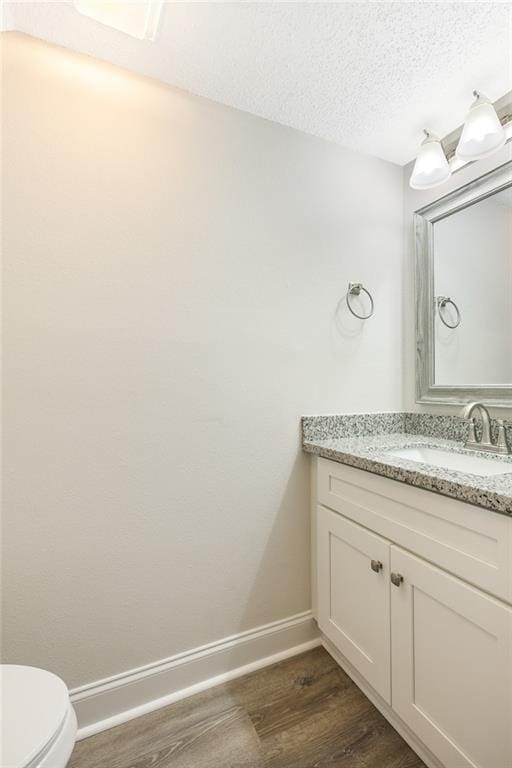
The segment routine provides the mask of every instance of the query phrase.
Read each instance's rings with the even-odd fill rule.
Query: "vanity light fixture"
[[[450,168],[440,140],[437,136],[428,130],[424,129],[425,138],[422,143],[410,179],[410,186],[414,189],[420,190],[427,189],[437,186],[447,181],[451,174]]]
[[[477,160],[487,157],[504,146],[506,139],[505,130],[501,124],[493,104],[487,97],[475,90],[473,93],[475,100],[471,106],[464,125],[459,142],[456,149],[456,156],[467,162]]]
[[[121,2],[117,1],[105,2],[98,0],[73,0],[74,7],[82,14],[100,23],[118,30],[139,39],[155,40],[163,3],[155,0],[138,0],[134,2]]]

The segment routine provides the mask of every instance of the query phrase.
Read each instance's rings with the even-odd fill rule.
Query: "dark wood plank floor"
[[[309,652],[217,687],[77,743],[68,768],[425,768],[423,763],[342,670],[321,647]]]

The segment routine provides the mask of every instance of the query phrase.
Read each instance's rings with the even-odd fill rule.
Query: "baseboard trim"
[[[69,693],[77,715],[79,727],[77,738],[83,739],[220,684],[307,651],[322,644],[311,610],[246,631],[135,669],[76,688]]]
[[[445,768],[427,747],[423,744],[403,721],[347,660],[328,639],[325,635],[321,635],[321,643],[325,649],[388,721],[425,764],[429,768]]]

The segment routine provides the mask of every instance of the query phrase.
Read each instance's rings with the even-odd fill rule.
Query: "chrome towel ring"
[[[435,299],[437,306],[438,314],[440,319],[445,326],[451,329],[455,329],[460,325],[461,321],[461,314],[459,309],[455,302],[449,297],[443,296],[439,296]],[[448,305],[452,305],[455,311],[456,315],[456,319],[454,324],[448,323],[443,315],[442,310]]]
[[[370,318],[374,313],[374,303],[373,298],[369,291],[360,283],[355,283],[349,282],[346,297],[346,303],[349,310],[356,318],[363,320]],[[370,309],[369,313],[365,315],[361,315],[354,311],[349,300],[351,296],[360,296],[361,292],[366,294],[370,302]]]

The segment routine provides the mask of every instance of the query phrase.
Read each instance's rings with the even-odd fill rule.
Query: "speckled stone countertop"
[[[491,458],[487,453],[463,449],[467,431],[467,424],[461,417],[411,413],[377,413],[373,414],[351,414],[336,416],[308,416],[302,418],[303,447],[304,451],[469,503],[503,514],[512,515],[512,457],[492,455],[492,459],[510,465],[510,473],[488,476],[465,473],[390,455],[387,451],[415,447],[429,447],[472,456]],[[512,446],[512,422],[506,422],[506,432]],[[493,434],[497,427],[493,423]]]

